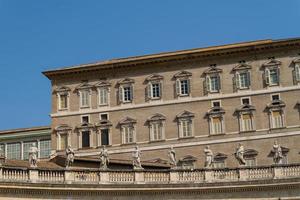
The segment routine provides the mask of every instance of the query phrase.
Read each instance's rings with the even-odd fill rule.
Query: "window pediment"
[[[61,87],[57,87],[53,92],[54,93],[67,93],[72,90],[68,87],[66,86],[59,86]]]
[[[134,80],[129,78],[124,78],[126,79],[123,79],[119,81],[118,80],[118,85],[131,84],[135,82]]]
[[[216,107],[212,107],[207,113],[207,115],[220,115],[225,114],[225,110],[221,107],[217,106]]]
[[[93,87],[94,86],[86,82],[84,82],[82,83],[75,88],[76,90],[80,90],[89,89]]]
[[[96,86],[94,87],[106,87],[111,86],[111,83],[109,81],[103,80],[104,81],[100,81],[94,85]]]
[[[127,117],[125,118],[118,123],[121,125],[132,124],[138,122],[134,119],[129,117]]]
[[[181,162],[193,162],[197,161],[197,158],[191,155],[186,155],[188,156],[185,156],[178,160]]]
[[[286,106],[286,104],[281,100],[273,100],[269,105],[268,103],[267,108],[270,109],[282,108]]]
[[[192,76],[192,73],[187,71],[181,71],[179,72],[174,75],[174,77],[175,79],[180,78],[186,78]]]
[[[112,126],[112,125],[111,121],[110,121],[106,119],[105,120],[101,120],[94,125],[97,127]]]
[[[299,57],[293,60],[294,65],[295,64],[299,64],[300,62],[300,58]]]
[[[263,67],[269,67],[281,65],[281,61],[280,61],[276,59],[270,59],[269,61],[263,64]]]
[[[240,107],[236,109],[236,112],[251,112],[255,110],[256,110],[254,106],[247,104],[243,105],[240,106]]]
[[[155,158],[155,159],[148,160],[145,162],[154,163],[165,164],[169,164],[169,161],[159,158]]]
[[[159,121],[166,120],[166,117],[164,115],[157,113],[148,118],[148,120],[149,122],[154,121]]]
[[[205,75],[214,74],[222,73],[222,69],[216,67],[216,66],[212,66],[210,67],[206,70],[205,70],[203,74]]]
[[[240,63],[232,69],[233,71],[248,70],[252,68],[251,65],[244,63]]]
[[[180,113],[176,116],[177,119],[184,118],[190,118],[194,117],[194,113],[190,112],[185,110],[186,111],[184,111]]]
[[[65,124],[62,124],[60,125],[54,128],[56,129],[53,129],[57,132],[62,132],[72,130],[72,129],[69,125]]]
[[[80,125],[76,126],[76,129],[89,129],[94,127],[94,125],[90,123],[81,123]]]
[[[155,81],[159,81],[163,79],[163,76],[162,76],[158,74],[153,74],[149,76],[146,78],[147,83],[148,82]]]
[[[218,152],[218,154],[217,152],[213,158],[215,162],[216,160],[217,162],[220,161],[225,161],[223,160],[227,159],[228,156],[226,154]]]
[[[247,158],[252,158],[257,156],[258,155],[258,151],[257,151],[253,149],[246,149],[244,152],[244,157]]]
[[[290,149],[286,147],[280,146],[282,151],[282,154],[285,155],[290,151]],[[275,151],[274,153],[273,149],[269,152],[268,157],[274,157]]]

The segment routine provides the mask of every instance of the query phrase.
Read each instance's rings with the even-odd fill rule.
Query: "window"
[[[209,126],[209,130],[211,135],[222,134],[225,132],[224,123],[223,114],[224,116],[225,112],[223,108],[219,106],[214,107],[214,106],[207,112],[206,116],[208,119]]]
[[[68,107],[68,94],[59,94],[59,109],[61,110],[69,108]]]
[[[271,114],[272,115],[271,118],[272,128],[279,128],[283,127],[283,117],[281,111],[272,111]]]
[[[68,144],[67,143],[67,134],[60,134],[60,145],[59,143],[60,147],[59,149],[61,150],[65,150],[66,149]]]
[[[85,124],[89,123],[89,116],[82,116],[81,121],[81,123]]]
[[[134,141],[134,127],[132,126],[123,126],[122,129],[124,137],[124,144],[133,143]]]
[[[248,113],[244,114],[241,114],[241,131],[249,131],[253,130],[252,117],[252,115]]]
[[[7,159],[21,159],[21,144],[19,143],[9,143],[11,144],[7,144]]]
[[[256,165],[256,159],[254,158],[245,158],[246,164],[245,165],[249,167],[257,166]]]
[[[109,141],[109,129],[101,129],[101,145],[109,145],[110,144]]]
[[[193,122],[194,114],[188,111],[184,111],[178,115],[177,116],[179,132],[179,136],[180,138],[191,137],[193,136]]]
[[[299,57],[293,60],[294,67],[293,74],[294,84],[296,85],[300,83],[300,59]]]
[[[100,120],[108,120],[108,114],[106,113],[101,113],[100,116]]]
[[[219,134],[223,133],[222,128],[222,119],[219,117],[212,117],[211,122],[212,134]]]
[[[121,130],[122,138],[122,142],[123,144],[134,143],[136,140],[136,133],[135,126],[136,120],[129,117],[126,117],[126,118],[120,121],[119,124]]]
[[[242,72],[236,72],[235,77],[236,75],[236,85],[237,89],[248,89],[250,86],[250,72],[246,71]]]
[[[219,160],[221,161],[214,161],[213,164],[213,168],[217,168],[215,169],[221,168],[225,168],[226,167],[225,162],[224,160]]]
[[[34,143],[37,148],[37,142],[35,141],[31,141],[29,142],[24,142],[23,145],[23,158],[24,160],[28,160],[29,158],[29,153],[30,147],[34,146],[33,145]]]
[[[176,96],[178,97],[185,96],[189,96],[191,91],[191,87],[190,82],[192,74],[192,73],[186,71],[182,71],[174,75],[175,83]]]
[[[48,158],[50,156],[51,150],[51,140],[41,140],[40,143],[40,158]]]
[[[247,97],[245,98],[241,98],[241,101],[242,105],[250,105],[251,104],[250,99],[251,98]]]
[[[271,96],[271,100],[273,101],[280,100],[280,95],[278,94],[274,94],[272,95]]]
[[[279,85],[279,65],[281,65],[281,62],[277,60],[273,59],[275,58],[270,58],[270,60],[266,63],[263,65],[264,69],[265,83],[267,86],[274,86]]]
[[[80,101],[81,99],[80,103],[81,107],[89,107],[90,105],[90,91],[88,90],[84,90],[80,91]]]
[[[89,147],[90,147],[90,131],[82,131],[82,148]]]
[[[157,99],[161,98],[161,83],[149,83],[148,88],[148,98],[151,99]]]
[[[227,155],[222,153],[216,153],[213,159],[213,168],[225,168],[226,166],[225,160],[227,159]]]
[[[205,80],[204,86],[205,90],[205,93],[216,93],[220,92],[221,88],[221,85],[220,74],[222,71],[221,69],[217,68],[215,64],[213,64],[204,72]]]
[[[133,100],[133,86],[134,80],[127,78],[124,79],[118,82],[119,88],[118,94],[120,95],[118,97],[119,103],[131,103]]]
[[[179,80],[176,80],[176,91],[178,96],[188,96],[190,92],[190,81],[189,79],[185,79],[181,80],[177,79]]]
[[[5,144],[0,144],[0,156],[5,156]]]
[[[99,101],[99,105],[108,105],[108,103],[109,95],[108,97],[109,92],[109,88],[105,87],[101,87],[98,89]]]
[[[155,141],[156,140],[161,140],[162,138],[162,124],[158,122],[154,123],[151,124],[151,129],[153,137],[152,139]]]
[[[214,107],[221,107],[221,101],[212,101],[211,106]]]

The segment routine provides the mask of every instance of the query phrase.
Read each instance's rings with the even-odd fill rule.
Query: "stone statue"
[[[246,163],[245,159],[244,158],[244,146],[240,143],[239,142],[237,149],[236,147],[235,156],[238,161],[240,165],[245,165]]]
[[[133,168],[136,169],[143,169],[141,165],[140,156],[141,158],[141,152],[138,147],[139,146],[136,146],[132,154],[133,160]]]
[[[108,168],[109,160],[108,153],[107,149],[103,146],[100,152],[100,169],[104,170]]]
[[[207,145],[204,150],[205,156],[205,167],[208,168],[212,167],[213,161],[213,154],[212,150],[210,150],[208,145]]]
[[[283,157],[282,150],[281,146],[279,145],[277,141],[275,141],[273,147],[272,151],[273,153],[273,160],[275,164],[282,164]]]
[[[33,168],[37,167],[37,161],[38,155],[37,155],[39,151],[39,149],[37,148],[35,143],[33,143],[29,150],[29,163],[30,167],[34,167]]]
[[[67,169],[69,167],[73,164],[75,155],[73,148],[72,150],[71,145],[69,145],[66,150],[66,158],[65,165]]]
[[[176,157],[176,153],[173,147],[174,146],[171,146],[169,151],[168,154],[170,161],[171,165],[174,167],[178,166],[177,165]]]

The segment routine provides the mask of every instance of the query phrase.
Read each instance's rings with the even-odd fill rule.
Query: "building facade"
[[[288,39],[286,40],[267,40],[188,50],[112,60],[48,71],[43,73],[52,81],[52,95],[51,130],[52,148],[59,155],[63,154],[66,147],[70,144],[76,151],[76,156],[93,156],[97,155],[101,146],[106,146],[112,158],[120,158],[131,161],[131,153],[134,146],[138,145],[142,151],[142,161],[148,161],[160,159],[168,161],[168,152],[171,146],[175,148],[177,160],[183,166],[190,168],[196,168],[203,167],[205,158],[203,151],[208,144],[214,155],[214,168],[237,167],[238,163],[233,155],[239,143],[242,143],[245,149],[246,166],[269,165],[273,163],[271,152],[274,141],[278,142],[282,148],[285,163],[298,163],[300,158],[297,142],[300,138],[300,109],[299,105],[300,91],[300,39]]]
[[[17,129],[2,131],[0,131],[0,151],[1,149],[0,155],[3,155],[6,159],[13,160],[28,160],[29,148],[34,144],[39,148],[38,159],[49,159],[51,152],[51,126],[44,126],[42,127],[37,127]]]

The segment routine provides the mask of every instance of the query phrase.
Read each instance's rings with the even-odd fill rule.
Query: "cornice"
[[[230,55],[245,52],[253,52],[272,49],[278,49],[284,47],[300,46],[300,38],[294,38],[296,39],[276,40],[265,40],[232,44],[219,46],[215,46],[209,47],[178,51],[155,54],[141,56],[116,59],[88,64],[79,65],[70,67],[63,68],[55,70],[49,70],[42,73],[51,80],[57,76],[76,73],[88,72],[92,72],[107,69],[113,69],[125,67],[129,67],[141,65],[160,63],[174,61],[187,60],[217,56]]]

